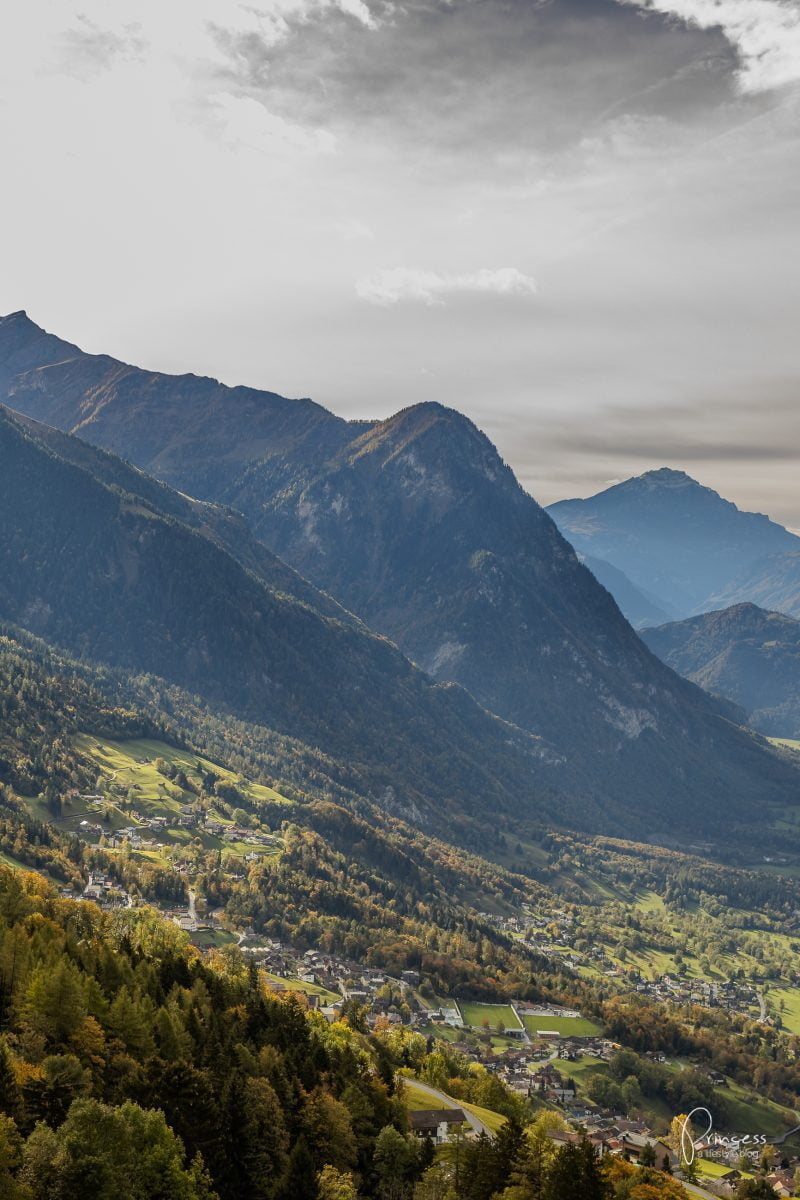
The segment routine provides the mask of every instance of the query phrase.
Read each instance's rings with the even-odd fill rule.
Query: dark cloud
[[[526,487],[544,503],[577,495],[588,495],[607,486],[610,480],[625,478],[662,465],[683,469],[744,507],[766,512],[796,528],[800,523],[800,498],[796,484],[800,467],[800,374],[795,378],[766,378],[743,381],[742,395],[705,395],[693,401],[649,405],[612,405],[581,412],[559,414],[530,412],[528,422],[511,422],[500,413],[485,413],[485,423],[502,452],[506,453]]]
[[[326,10],[325,19],[296,18],[287,22],[287,35],[271,48],[266,39],[214,29],[217,42],[228,58],[227,83],[260,98],[271,110],[315,124],[389,131],[395,143],[406,144],[412,157],[424,148],[451,156],[483,148],[495,158],[563,148],[608,117],[621,113],[685,115],[730,96],[736,55],[719,32],[692,30],[659,14],[617,4],[612,0],[558,0],[541,4],[503,0],[465,0],[456,4],[416,0],[404,6],[370,5],[377,27],[370,30],[340,11]]]
[[[755,385],[749,398],[703,398],[695,402],[632,406],[607,406],[593,412],[589,421],[584,413],[574,413],[565,418],[541,416],[536,420],[536,443],[556,453],[619,459],[651,457],[655,453],[688,461],[800,461],[800,373],[795,381],[764,380]],[[792,395],[782,394],[784,388],[791,388]],[[494,420],[498,427],[505,422]]]

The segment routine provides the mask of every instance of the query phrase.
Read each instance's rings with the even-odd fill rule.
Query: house
[[[449,1109],[419,1110],[409,1112],[409,1124],[412,1133],[421,1138],[432,1138],[438,1145],[449,1141],[451,1132],[462,1127],[466,1122],[466,1116],[461,1108]]]
[[[559,1130],[554,1130],[548,1133],[548,1138],[560,1147],[567,1144],[579,1144],[582,1140],[580,1135],[576,1132]]]
[[[90,822],[84,819],[79,824],[79,829],[82,834],[99,836],[103,834],[103,826],[97,823]]]
[[[101,895],[114,886],[114,881],[107,875],[96,873],[90,873],[87,884],[83,892],[84,897],[92,898]]]
[[[621,1119],[616,1124],[616,1129],[618,1133],[632,1133],[643,1134],[647,1132],[648,1127],[644,1121],[629,1119]]]
[[[611,1144],[617,1140],[623,1153],[627,1151],[631,1158],[638,1159],[646,1145],[653,1147],[655,1155],[655,1166],[660,1170],[665,1170],[665,1162],[668,1162],[671,1169],[675,1169],[679,1164],[678,1156],[674,1150],[664,1142],[650,1135],[626,1131],[620,1133],[617,1139],[613,1139]]]
[[[733,1184],[723,1179],[715,1179],[711,1180],[703,1179],[703,1189],[712,1195],[720,1198],[720,1200],[727,1200],[735,1196],[735,1188]]]
[[[796,1189],[794,1185],[794,1178],[791,1172],[787,1171],[775,1171],[770,1173],[766,1177],[767,1181],[770,1185],[777,1196],[788,1197],[793,1197],[796,1193]]]

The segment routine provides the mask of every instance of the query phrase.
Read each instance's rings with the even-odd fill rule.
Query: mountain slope
[[[20,429],[28,432],[34,440],[51,451],[59,458],[89,472],[98,481],[136,497],[146,505],[185,524],[233,557],[240,565],[271,589],[292,597],[326,615],[349,624],[357,623],[357,619],[329,596],[309,583],[253,536],[249,526],[240,513],[233,509],[206,501],[198,501],[163,484],[140,469],[89,443],[20,414],[13,414],[0,404],[0,416],[15,422]]]
[[[712,606],[710,599],[747,565],[769,553],[800,551],[800,539],[762,514],[744,512],[709,488],[702,486],[683,472],[663,468],[623,482],[585,500],[564,500],[547,508],[563,533],[579,552],[608,560],[659,602],[682,616]]]
[[[753,726],[769,736],[800,739],[800,622],[780,613],[765,611],[752,604],[746,603],[640,632],[643,640],[665,662],[686,677],[710,691],[726,697],[744,708]]]
[[[450,805],[459,813],[472,808],[471,797],[478,791],[506,810],[536,813],[543,797],[537,786],[540,743],[487,714],[461,689],[436,685],[408,663],[393,645],[353,624],[334,620],[265,586],[212,541],[135,495],[104,484],[89,471],[59,457],[5,412],[0,412],[0,616],[91,660],[163,677],[238,715],[295,738],[346,764],[375,793],[394,787],[399,792],[398,806],[419,811],[420,820],[441,824]],[[544,787],[548,808],[554,804],[553,793]]]
[[[662,623],[668,620],[672,614],[659,605],[654,598],[635,586],[625,574],[606,560],[596,558],[579,552],[578,557],[589,569],[601,585],[611,593],[624,616],[635,628]]]
[[[763,607],[800,618],[800,548],[793,551],[765,556],[750,564],[717,593],[709,598],[708,603],[720,607],[750,601]]]
[[[646,653],[610,597],[579,562],[546,514],[520,487],[487,438],[460,414],[437,405],[420,405],[368,429],[309,479],[306,463],[293,486],[283,485],[254,517],[260,536],[316,583],[322,584],[374,628],[387,633],[433,676],[460,681],[490,709],[547,738],[579,772],[586,792],[607,803],[612,796],[645,805],[651,816],[684,806],[685,819],[694,819],[701,796],[705,804],[719,786],[738,792],[754,745],[715,713],[698,692],[685,690]],[[270,466],[254,467],[262,498],[270,488]],[[230,498],[245,507],[246,493]]]
[[[438,678],[463,683],[488,709],[541,736],[559,752],[558,780],[580,797],[584,820],[630,818],[650,830],[703,820],[714,827],[716,804],[748,806],[754,796],[783,798],[795,779],[767,749],[727,721],[709,698],[664,667],[633,633],[612,599],[577,558],[548,515],[525,493],[486,437],[462,415],[436,404],[415,406],[384,422],[349,424],[314,406],[195,379],[153,375],[94,356],[53,354],[47,335],[19,313],[0,323],[0,349],[11,404],[114,448],[183,489],[242,509],[264,543]]]

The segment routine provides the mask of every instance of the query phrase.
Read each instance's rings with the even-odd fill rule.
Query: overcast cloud
[[[409,0],[257,0],[38,0],[0,13],[0,147],[3,162],[1,311],[25,307],[36,321],[85,347],[165,370],[191,370],[316,399],[346,416],[384,416],[411,402],[433,399],[459,407],[485,428],[525,483],[542,502],[594,491],[611,480],[663,464],[683,468],[742,504],[800,527],[798,379],[800,152],[800,6],[796,0]]]

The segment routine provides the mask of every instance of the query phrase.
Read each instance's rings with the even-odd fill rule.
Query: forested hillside
[[[502,905],[519,904],[535,884],[419,831],[324,776],[324,765],[281,740],[259,749],[257,738],[246,726],[226,726],[179,694],[153,702],[145,680],[140,681],[142,707],[134,711],[105,698],[122,690],[122,678],[97,674],[47,650],[32,639],[5,637],[0,642],[0,678],[6,719],[0,744],[0,849],[18,863],[43,869],[60,882],[84,881],[92,868],[108,871],[123,886],[154,901],[185,896],[185,879],[145,856],[118,855],[86,845],[63,830],[72,790],[94,790],[97,766],[76,744],[75,734],[86,731],[106,738],[151,736],[211,755],[253,780],[277,787],[285,800],[262,800],[241,788],[235,802],[266,830],[286,829],[282,854],[254,865],[243,879],[226,870],[219,855],[200,844],[184,848],[199,892],[227,909],[235,920],[312,947],[322,942],[393,970],[421,966],[446,989],[466,982],[490,992],[507,984],[529,989],[531,956],[479,920],[473,906],[475,898],[490,890]],[[131,801],[111,783],[102,784],[109,800],[126,806]],[[182,724],[158,717],[160,709],[174,706],[182,712]],[[498,849],[506,841],[500,828],[492,838]],[[196,802],[210,801],[199,786]],[[213,773],[207,785],[213,798]]]
[[[642,631],[641,635],[652,651],[680,673],[711,692],[728,698],[745,711],[752,726],[768,736],[800,740],[800,621],[779,612],[770,612],[748,602]]]
[[[326,1166],[346,1184],[354,1172],[371,1189],[381,1165],[375,1149],[382,1128],[406,1129],[405,1109],[394,1091],[391,1059],[385,1048],[342,1023],[330,1028],[323,1017],[306,1012],[296,998],[273,999],[238,954],[217,954],[202,962],[183,934],[148,910],[108,915],[91,905],[59,900],[41,878],[0,869],[0,1172],[4,1197],[72,1197],[190,1200],[296,1200],[317,1195],[317,1174]]]

